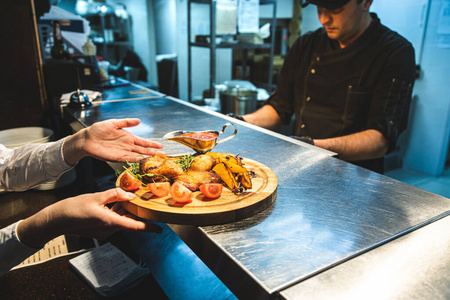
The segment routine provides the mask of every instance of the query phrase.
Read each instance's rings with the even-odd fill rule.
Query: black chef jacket
[[[294,136],[309,136],[315,139],[319,139],[343,136],[369,129],[379,130],[389,142],[389,151],[393,149],[398,136],[406,128],[412,89],[415,79],[415,58],[413,46],[404,38],[381,24],[376,14],[372,13],[372,22],[363,34],[349,46],[341,49],[338,42],[329,38],[323,28],[303,35],[294,43],[285,60],[276,90],[267,101],[277,112],[284,124],[289,124],[293,113],[295,117]],[[374,160],[355,162],[354,163],[378,172],[383,173],[383,158]]]

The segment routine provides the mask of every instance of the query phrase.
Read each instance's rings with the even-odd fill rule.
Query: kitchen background
[[[233,79],[243,79],[251,81],[258,87],[270,93],[277,81],[277,75],[287,50],[290,35],[295,35],[291,26],[298,11],[293,0],[257,1],[246,0],[252,12],[251,19],[257,18],[257,27],[262,28],[260,33],[247,36],[256,45],[252,48],[220,47],[220,40],[213,48],[201,46],[209,37],[212,16],[218,20],[216,31],[222,30],[226,33],[216,37],[223,40],[232,38],[235,27],[253,24],[232,24],[230,32],[230,24],[227,14],[235,12],[226,5],[233,0],[215,0],[216,5],[222,5],[222,14],[210,14],[210,1],[206,1],[170,0],[110,0],[106,1],[80,0],[54,0],[51,12],[38,20],[40,40],[45,33],[45,20],[60,13],[81,16],[88,21],[89,35],[97,46],[98,54],[110,63],[113,68],[121,63],[129,50],[133,50],[140,59],[147,73],[144,78],[139,78],[133,68],[128,69],[127,78],[181,99],[214,109],[215,93],[210,81],[217,85]],[[415,46],[418,77],[414,88],[408,129],[402,135],[396,150],[386,157],[386,175],[450,198],[449,142],[450,137],[450,0],[374,0],[371,10],[377,13],[383,24],[400,33]],[[320,27],[315,6],[311,5],[301,11],[301,34]],[[63,36],[68,44],[74,48],[81,47],[87,36],[65,31]],[[261,39],[273,47],[273,57],[270,48],[257,46]],[[274,12],[276,26],[266,31],[264,25],[273,22]],[[103,10],[103,18],[99,17],[98,10]],[[220,24],[220,18],[225,18],[225,23]],[[282,132],[288,132],[289,128],[282,128]],[[190,62],[192,71],[187,70]],[[268,73],[272,64],[272,73]]]

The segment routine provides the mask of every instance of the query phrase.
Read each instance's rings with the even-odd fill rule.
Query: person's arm
[[[140,119],[123,119],[119,120],[109,120],[96,123],[89,127],[56,142],[51,142],[43,144],[30,144],[14,149],[8,149],[0,144],[0,188],[9,191],[24,191],[44,182],[57,179],[62,173],[68,170],[84,157],[89,156],[102,160],[120,162],[140,160],[138,157],[165,153],[154,149],[162,149],[162,144],[135,136],[123,128],[138,126]]]
[[[245,121],[251,124],[272,130],[279,128],[283,124],[275,109],[270,105],[265,105],[253,113],[242,116]]]
[[[129,201],[136,196],[132,193],[126,192],[119,188],[115,188],[102,192],[82,195],[60,201],[43,209],[34,215],[26,219],[17,226],[17,233],[21,242],[30,247],[38,248],[43,246],[48,241],[62,234],[67,234],[87,236],[99,239],[104,239],[119,230],[132,231],[155,231],[159,227],[153,224],[132,219],[133,216],[129,214],[118,205],[114,206],[111,210],[106,208],[106,204],[124,201]]]
[[[390,41],[391,46],[386,48],[389,54],[385,61],[379,66],[382,68],[371,95],[368,118],[364,127],[360,132],[345,136],[320,140],[321,139],[314,139],[314,144],[319,147],[338,153],[340,158],[347,161],[355,161],[372,159],[382,157],[394,148],[399,134],[406,128],[412,91],[415,79],[415,59],[414,50],[412,46],[401,38]]]
[[[62,150],[64,139],[55,142],[51,142],[42,144],[29,144],[13,149],[8,149],[0,144],[0,188],[9,191],[23,191],[34,187],[43,182],[55,180],[63,173],[71,168],[64,160],[62,156]]]
[[[265,105],[253,113],[247,114],[241,117],[248,123],[268,129],[275,130],[284,124],[288,125],[294,112],[294,78],[297,71],[301,49],[301,39],[300,37],[290,49],[284,61],[280,74],[276,89],[272,95],[267,99]]]
[[[37,251],[52,239],[60,235],[66,234],[87,236],[99,239],[103,239],[120,230],[131,231],[161,232],[161,228],[154,224],[134,220],[117,202],[111,209],[107,208],[106,204],[118,201],[128,201],[133,198],[134,194],[126,192],[119,188],[115,188],[104,192],[82,195],[60,201],[43,209],[34,215],[22,221],[0,230],[0,276]]]
[[[372,93],[372,98],[370,102],[369,113],[368,119],[365,128],[366,132],[376,132],[377,134],[373,136],[373,140],[361,141],[369,144],[365,147],[371,149],[381,157],[380,151],[385,151],[385,155],[394,149],[399,135],[404,131],[407,126],[413,87],[414,85],[416,73],[415,55],[412,45],[400,38],[397,43],[393,43],[392,49],[390,54],[384,63],[378,79]],[[371,155],[370,151],[365,154]]]
[[[338,153],[340,159],[347,161],[355,161],[373,159],[383,157],[387,152],[389,144],[383,135],[383,134],[376,130],[370,129],[360,132],[340,137],[324,139],[314,139],[314,145],[318,147]]]
[[[20,221],[4,228],[0,229],[0,276],[1,276],[8,272],[12,268],[24,261],[28,257],[34,254],[39,249],[32,248],[25,245],[21,243],[17,236],[16,232],[16,228]]]

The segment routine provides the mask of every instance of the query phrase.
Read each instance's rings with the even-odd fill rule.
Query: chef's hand
[[[165,154],[165,153],[154,149],[162,149],[163,145],[157,142],[150,141],[146,139],[138,137],[123,128],[136,126],[140,124],[140,119],[122,119],[118,120],[113,119],[96,123],[66,138],[63,148],[64,159],[70,165],[74,165],[85,156],[90,156],[100,160],[118,162],[123,162],[128,161],[133,162],[140,156],[146,156],[160,154]]]
[[[311,137],[307,136],[292,136],[290,137],[300,141],[313,145],[314,145],[314,141]]]
[[[86,236],[99,239],[103,239],[120,230],[137,232],[142,231],[160,233],[162,228],[154,224],[135,220],[133,216],[129,214],[122,208],[118,202],[131,200],[135,195],[127,192],[119,188],[115,188],[100,193],[86,194],[62,200],[45,208],[34,215],[20,222],[17,227],[17,234],[21,242],[30,247],[39,248],[52,239],[60,235],[66,234]],[[111,209],[105,205],[116,202]]]
[[[233,113],[229,113],[226,115],[234,118],[245,122],[245,120],[242,115],[237,114]]]

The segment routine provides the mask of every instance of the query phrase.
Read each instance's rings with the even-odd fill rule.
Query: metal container
[[[221,113],[225,114],[229,113],[233,113],[237,114],[242,115],[255,111],[257,107],[257,96],[258,92],[256,88],[250,82],[246,81],[233,80],[223,83],[227,88],[221,91],[220,90],[220,95]]]

